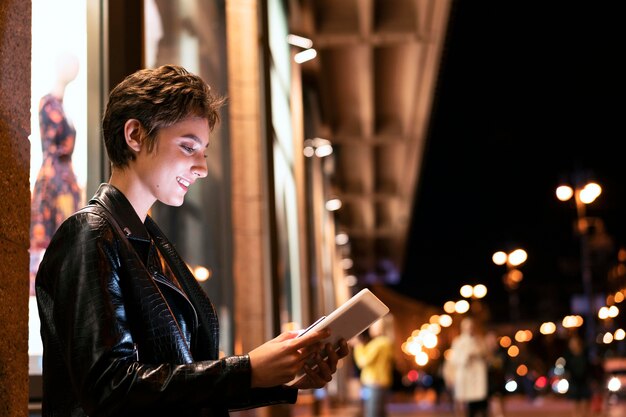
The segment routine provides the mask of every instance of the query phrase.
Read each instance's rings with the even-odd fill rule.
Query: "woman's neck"
[[[146,196],[146,195],[140,181],[133,175],[133,171],[130,169],[113,168],[109,183],[118,189],[126,197],[133,207],[139,218],[144,222],[149,211],[155,201]]]

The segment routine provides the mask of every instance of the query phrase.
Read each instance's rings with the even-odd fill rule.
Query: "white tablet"
[[[331,329],[331,334],[329,339],[335,347],[340,339],[344,339],[347,341],[360,334],[365,330],[373,323],[385,315],[389,312],[389,308],[368,289],[363,289],[327,316],[323,316],[303,331],[297,336],[300,337],[308,332],[326,328]],[[291,385],[298,381],[303,375],[299,375],[286,385]]]

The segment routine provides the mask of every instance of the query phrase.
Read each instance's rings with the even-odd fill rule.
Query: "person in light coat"
[[[371,339],[365,344],[355,338],[354,353],[355,364],[360,368],[360,380],[363,386],[364,408],[364,417],[384,417],[389,416],[386,407],[389,397],[393,381],[394,358],[393,351],[394,341],[393,316],[389,314],[370,325],[368,332]]]
[[[462,320],[460,327],[461,332],[453,341],[451,347],[451,356],[450,360],[454,370],[454,400],[464,405],[468,417],[487,417],[488,405],[488,376],[487,359],[488,351],[483,337],[478,333],[474,319],[467,317]]]

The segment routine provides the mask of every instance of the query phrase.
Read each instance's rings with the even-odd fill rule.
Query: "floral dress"
[[[80,207],[80,191],[72,165],[72,154],[74,150],[76,130],[67,118],[64,111],[62,100],[50,94],[40,99],[39,112],[39,119],[43,157],[43,161],[33,191],[31,203],[31,220],[30,235],[31,249],[38,250],[46,249],[52,236],[62,222]]]

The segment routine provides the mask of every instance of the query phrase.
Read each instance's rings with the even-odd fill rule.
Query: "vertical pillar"
[[[30,145],[28,138],[30,132],[31,0],[3,0],[0,5],[0,84],[0,107],[0,214],[0,301],[0,327],[2,334],[0,343],[0,416],[27,416],[29,387],[28,382],[28,321],[29,253],[30,189],[29,185]]]
[[[226,0],[226,13],[228,72],[228,109],[230,118],[232,218],[233,241],[234,317],[234,341],[235,353],[246,353],[266,341],[271,335],[271,290],[268,279],[263,278],[270,274],[267,199],[265,156],[266,148],[262,134],[263,118],[261,111],[262,96],[261,59],[259,53],[262,49],[259,32],[258,0]],[[237,412],[238,416],[269,416],[272,409],[262,408]]]
[[[231,140],[233,249],[234,313],[236,330],[235,337],[235,353],[244,353],[264,342],[271,334],[266,318],[269,314],[268,289],[264,278],[269,270],[268,260],[267,215],[267,193],[264,180],[267,176],[264,165],[265,147],[262,132],[260,61],[259,52],[261,48],[259,38],[257,0],[227,0],[226,5],[228,73],[229,90],[227,107],[229,112]]]
[[[105,51],[108,67],[108,88],[106,95],[127,76],[144,67],[143,38],[143,1],[108,0],[105,5],[108,9],[106,23],[108,27],[106,32],[107,40],[107,51]]]

